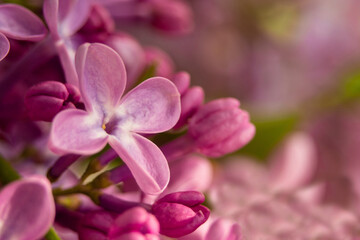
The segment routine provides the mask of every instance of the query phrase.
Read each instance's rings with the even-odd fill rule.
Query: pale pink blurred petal
[[[90,1],[85,0],[59,0],[59,12],[60,30],[63,36],[70,36],[77,32],[85,23],[90,13],[91,8]]]
[[[47,32],[46,28],[40,19],[33,13],[29,10],[21,6],[14,4],[2,4],[0,7],[0,32],[4,33],[8,37],[20,40],[38,41],[44,38]]]
[[[0,240],[7,240],[11,239],[22,240],[36,240],[42,238],[52,225],[55,217],[55,206],[51,190],[51,186],[48,180],[42,176],[33,176],[22,180],[15,181],[4,188],[0,193]]]
[[[175,161],[170,162],[170,170],[171,176],[170,183],[161,196],[163,196],[169,193],[183,191],[196,191],[203,192],[207,190],[210,186],[212,180],[213,174],[213,169],[209,160],[195,155],[191,155]]]
[[[59,24],[58,19],[58,10],[59,6],[58,0],[45,0],[44,2],[43,11],[44,17],[51,33],[51,34],[57,38],[59,38],[58,27]]]
[[[305,184],[309,182],[314,174],[317,166],[317,161],[316,150],[315,145],[313,140],[310,136],[306,134],[301,132],[297,132],[292,134],[286,141],[284,146],[278,154],[274,158],[271,166],[270,167],[271,181],[272,181],[271,185],[273,189],[280,190],[295,190],[301,187]]]
[[[10,45],[9,41],[6,36],[1,33],[0,34],[0,61],[6,57],[10,49]]]

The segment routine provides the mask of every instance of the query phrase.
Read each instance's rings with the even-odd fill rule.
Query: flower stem
[[[50,229],[45,236],[45,239],[48,240],[61,240],[61,238],[59,237],[54,229],[55,228],[50,228]]]

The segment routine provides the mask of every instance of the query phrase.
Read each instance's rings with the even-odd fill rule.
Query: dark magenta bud
[[[57,113],[65,109],[71,108],[75,108],[81,104],[79,101],[80,99],[80,93],[77,88],[70,84],[64,84],[59,82],[53,81],[47,81],[36,85],[30,88],[27,93],[25,97],[25,103],[28,113],[29,117],[33,120],[51,121]]]
[[[93,211],[85,214],[81,220],[80,224],[77,230],[79,238],[79,240],[91,240],[108,239],[107,236],[109,230],[114,221],[114,215],[113,215],[108,212],[99,210],[100,211]]]
[[[109,12],[102,6],[97,4],[93,4],[91,10],[90,14],[86,22],[82,28],[80,29],[79,33],[85,36],[88,41],[102,41],[106,39],[109,35],[110,34],[114,32],[115,28],[115,24]]]
[[[152,212],[156,217],[160,224],[160,233],[167,236],[176,238],[184,236],[194,231],[205,222],[206,222],[210,214],[210,210],[204,206],[200,205],[206,200],[203,194],[199,192],[193,191],[187,191],[185,192],[178,192],[169,194],[155,202],[155,203],[152,207]]]

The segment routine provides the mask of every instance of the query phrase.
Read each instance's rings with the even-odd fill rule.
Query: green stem
[[[9,162],[5,160],[1,155],[0,158],[0,181],[2,185],[5,185],[9,183],[17,180],[21,178],[20,176],[14,168],[13,168]]]
[[[55,197],[58,196],[63,196],[75,194],[79,194],[79,193],[87,195],[95,204],[98,204],[99,202],[99,198],[100,192],[96,190],[93,190],[91,185],[84,185],[80,184],[68,189],[60,189],[62,188],[53,189],[53,194]]]
[[[61,240],[61,239],[57,234],[53,227],[51,228],[50,229],[45,236],[45,239],[48,240]]]
[[[0,154],[0,181],[2,185],[5,185],[9,183],[20,179],[21,177],[18,172],[14,169],[8,161],[6,161]],[[45,237],[46,240],[61,240],[61,239],[57,234],[53,227],[51,227]]]

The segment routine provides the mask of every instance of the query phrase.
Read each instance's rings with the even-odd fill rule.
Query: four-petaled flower
[[[77,52],[75,61],[80,83],[80,91],[87,110],[71,109],[60,112],[54,119],[50,135],[49,145],[50,149],[59,154],[72,153],[84,155],[89,155],[98,152],[108,143],[115,150],[130,169],[137,183],[144,192],[151,194],[160,193],[166,186],[169,180],[169,169],[167,161],[160,149],[152,142],[139,134],[151,134],[166,131],[172,128],[178,120],[180,115],[180,95],[175,85],[165,78],[155,77],[145,81],[129,92],[121,99],[126,83],[126,74],[124,65],[119,55],[112,49],[102,44],[97,43],[93,44],[83,44]]]

